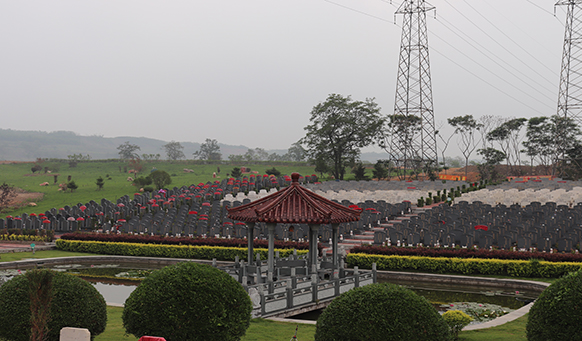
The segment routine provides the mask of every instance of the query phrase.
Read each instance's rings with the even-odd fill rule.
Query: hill
[[[113,159],[119,157],[117,147],[127,141],[141,147],[137,154],[160,154],[164,159],[165,153],[162,146],[169,142],[145,137],[133,137],[127,136],[107,138],[102,136],[82,136],[70,131],[45,132],[41,131],[22,131],[6,129],[0,129],[0,160],[21,161],[33,161],[39,158],[53,158],[66,159],[68,155],[77,154],[90,155],[92,159]],[[219,143],[224,160],[230,155],[240,155],[246,153],[249,147],[243,145],[233,146]],[[191,159],[193,153],[199,150],[200,143],[179,141],[184,148],[183,151],[187,158]],[[361,159],[367,161],[374,162],[378,159],[386,159],[387,155],[376,153],[362,153]],[[276,153],[282,155],[288,150],[266,150],[269,154]]]

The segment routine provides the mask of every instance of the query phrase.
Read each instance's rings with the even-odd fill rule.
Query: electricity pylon
[[[571,121],[578,126],[582,123],[582,0],[564,0],[556,2],[555,6],[567,6],[567,10],[562,61],[558,101],[557,114],[561,122]],[[553,163],[553,174],[555,174],[557,164],[561,161],[569,164],[572,160],[566,160],[566,150],[570,142],[567,133],[567,124],[562,124],[562,127],[557,126],[556,137],[557,146],[556,151],[556,156]],[[561,167],[562,170],[567,167]]]
[[[405,0],[395,13],[403,15],[403,21],[394,111],[394,115],[389,117],[390,125],[390,134],[387,139],[387,148],[392,162],[401,175],[412,172],[425,171],[438,167],[437,148],[434,117],[426,17],[426,13],[435,8],[423,0]]]

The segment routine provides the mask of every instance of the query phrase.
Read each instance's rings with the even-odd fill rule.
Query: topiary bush
[[[453,339],[458,339],[458,333],[474,319],[462,311],[458,310],[449,310],[442,315],[443,318],[448,325]]]
[[[526,327],[528,341],[545,340],[582,340],[582,271],[577,271],[569,274],[557,280],[542,292],[530,310]]]
[[[354,341],[365,340],[369,341],[412,340],[448,340],[450,336],[449,327],[441,316],[429,302],[409,289],[393,284],[383,283],[369,285],[351,290],[334,299],[317,320],[315,341]]]
[[[205,340],[239,340],[245,333],[250,324],[252,306],[249,296],[240,284],[226,273],[210,266],[188,262],[184,262],[155,271],[142,282],[130,295],[126,301],[122,317],[124,329],[139,338],[145,335],[163,337],[168,341]]]
[[[0,286],[0,338],[13,341],[29,341],[31,336],[31,298],[29,290],[30,282],[29,277],[35,273],[43,272],[52,273],[52,288],[49,293],[51,297],[40,302],[50,302],[47,341],[58,341],[60,337],[60,330],[65,327],[88,328],[93,338],[105,330],[107,320],[106,305],[104,298],[91,284],[84,280],[68,274],[43,269],[27,272],[26,274],[17,276]]]

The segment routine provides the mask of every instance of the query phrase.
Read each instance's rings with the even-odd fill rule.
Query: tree
[[[162,146],[166,152],[167,158],[170,160],[178,160],[184,158],[185,158],[185,156],[182,150],[184,147],[178,142],[172,141]]]
[[[163,188],[170,184],[171,184],[172,180],[170,176],[166,171],[161,170],[157,170],[149,174],[148,176],[152,181],[158,190]]]
[[[13,198],[16,197],[16,191],[14,187],[9,185],[8,184],[4,182],[0,187],[0,213],[2,212],[9,207],[9,205]]]
[[[362,180],[369,180],[369,177],[364,173],[366,173],[366,169],[364,165],[360,162],[357,162],[352,169],[352,173],[355,175],[355,179],[359,181]]]
[[[302,146],[300,142],[294,142],[288,150],[286,154],[289,161],[293,161],[297,162],[304,161],[306,157],[306,151]]]
[[[231,177],[236,178],[234,179],[239,178],[243,175],[242,174],[241,169],[238,167],[234,167],[232,171],[231,172]]]
[[[343,179],[346,166],[354,163],[359,157],[361,148],[379,141],[382,134],[382,129],[385,119],[380,116],[380,109],[373,99],[367,99],[363,101],[353,101],[350,96],[346,97],[336,94],[330,94],[326,101],[315,106],[312,111],[310,120],[311,124],[304,128],[307,132],[305,137],[300,140],[300,144],[305,145],[309,156],[311,160],[323,160],[332,166],[331,171],[336,179]]]
[[[213,139],[206,138],[205,143],[202,143],[199,151],[193,153],[194,157],[203,160],[211,160],[216,161],[221,160],[222,156],[217,140]]]
[[[378,160],[376,164],[374,165],[373,174],[373,178],[375,178],[379,180],[384,178],[388,178],[389,176],[389,171],[386,166],[389,162],[390,161]]]
[[[490,141],[497,141],[501,149],[505,154],[507,163],[512,173],[516,174],[516,172],[512,165],[521,165],[521,157],[520,159],[521,150],[519,147],[521,143],[520,130],[528,119],[522,118],[514,118],[516,119],[511,119],[504,122],[496,128],[490,131],[487,135],[487,139]]]
[[[482,155],[486,163],[479,164],[478,167],[480,173],[481,179],[485,180],[486,179],[496,180],[499,174],[495,171],[495,166],[500,164],[506,157],[506,154],[498,150],[491,147],[486,148],[477,150],[477,154]]]
[[[104,181],[102,177],[100,176],[99,176],[96,181],[96,185],[98,186],[98,190],[102,190],[102,189],[104,185]]]
[[[142,159],[146,161],[156,161],[160,159],[161,155],[159,154],[142,154]]]
[[[481,125],[475,121],[472,115],[466,115],[464,116],[459,116],[448,119],[448,123],[455,128],[455,134],[459,134],[459,147],[465,159],[465,179],[468,175],[468,162],[469,158],[472,153],[476,148],[478,143],[475,140],[476,132],[480,129]]]
[[[78,186],[75,182],[74,180],[67,183],[67,188],[70,189],[71,193],[75,191],[78,187]]]
[[[249,148],[245,154],[243,155],[243,159],[248,162],[259,161],[266,161],[269,159],[269,155],[264,149],[260,148],[255,148],[254,150]]]
[[[529,119],[526,128],[526,138],[527,140],[522,143],[525,148],[521,151],[530,157],[530,163],[533,171],[534,163],[536,161],[548,171],[555,152],[555,138],[553,134],[555,133],[555,128],[551,121],[548,117],[543,116],[541,117],[534,117]]]
[[[125,331],[139,338],[145,335],[153,335],[162,337],[169,341],[193,340],[224,341],[241,340],[250,324],[252,307],[251,299],[243,287],[227,273],[211,266],[187,262],[182,262],[156,271],[144,279],[141,283],[129,296],[125,302],[122,318]]]
[[[137,158],[139,157],[136,151],[140,149],[139,145],[131,144],[127,141],[116,148],[119,150],[118,154],[120,155],[120,159],[124,159],[125,160],[133,158]]]

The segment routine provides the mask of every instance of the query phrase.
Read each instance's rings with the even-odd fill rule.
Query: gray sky
[[[395,9],[402,1],[362,0],[326,0],[106,1],[16,1],[0,0],[0,109],[3,129],[52,131],[69,130],[82,135],[143,136],[167,140],[201,142],[211,137],[222,143],[269,149],[285,149],[302,137],[312,108],[332,93],[351,95],[356,101],[373,96],[388,116],[393,110],[402,16],[393,24]],[[487,114],[509,117],[529,117],[555,114],[564,30],[565,9],[559,7],[554,18],[552,0],[434,0],[430,3],[437,7],[436,18],[429,13],[428,23],[435,116],[437,122],[445,122],[447,117],[470,114],[476,117]]]

